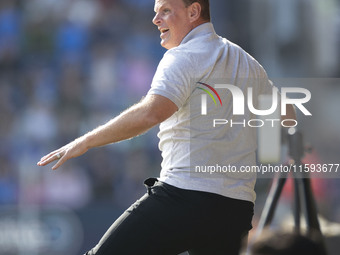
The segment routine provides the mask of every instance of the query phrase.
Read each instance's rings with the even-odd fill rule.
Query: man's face
[[[169,49],[178,46],[186,35],[191,31],[193,27],[190,21],[190,17],[189,8],[185,7],[183,0],[155,0],[155,5],[154,10],[156,14],[153,20],[153,22],[158,28],[161,33],[161,44],[164,48]]]

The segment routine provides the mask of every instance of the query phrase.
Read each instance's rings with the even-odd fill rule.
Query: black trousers
[[[126,210],[113,224],[94,248],[85,254],[93,255],[176,255],[182,252],[188,251],[190,255],[238,255],[241,245],[241,240],[245,238],[252,227],[251,223],[254,206],[251,202],[233,199],[211,193],[185,190],[163,183],[152,178],[145,181],[148,191],[145,195]]]

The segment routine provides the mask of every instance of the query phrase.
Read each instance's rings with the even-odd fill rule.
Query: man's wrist
[[[94,147],[96,147],[93,142],[93,140],[94,140],[92,135],[90,134],[92,133],[89,133],[85,135],[76,139],[75,142],[81,146],[85,147],[88,150]]]

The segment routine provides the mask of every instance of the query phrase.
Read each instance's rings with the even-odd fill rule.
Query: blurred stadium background
[[[0,5],[0,255],[23,254],[27,255],[50,254],[81,254],[93,246],[118,215],[144,192],[143,179],[149,176],[158,176],[161,158],[157,146],[157,128],[134,140],[92,150],[85,156],[70,161],[58,171],[52,172],[50,167],[38,168],[36,163],[42,155],[70,141],[111,118],[141,98],[147,92],[158,63],[165,51],[159,45],[159,33],[152,23],[154,2],[150,0],[29,0],[1,0]],[[211,0],[213,22],[218,33],[238,44],[255,57],[265,68],[271,78],[318,78],[309,88],[313,94],[309,105],[314,117],[301,119],[300,123],[306,139],[314,148],[314,152],[306,157],[307,162],[339,163],[340,147],[340,82],[335,78],[340,77],[340,0]],[[338,254],[339,246],[340,198],[340,179],[312,179],[313,186],[320,214],[328,222],[324,224],[330,254]],[[285,223],[290,211],[291,184],[286,186],[274,225],[278,226]],[[269,189],[270,180],[260,179],[256,187],[258,195],[254,223],[255,228]]]

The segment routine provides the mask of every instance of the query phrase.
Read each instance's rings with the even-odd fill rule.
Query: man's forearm
[[[177,109],[176,105],[168,99],[164,97],[156,95],[151,95],[145,97],[142,101],[131,107],[112,120],[81,137],[85,143],[87,149],[101,146],[129,139],[144,133],[148,130],[171,116]]]
[[[88,149],[114,143],[132,138],[141,134],[145,132],[154,126],[158,124],[157,120],[153,119],[149,113],[148,106],[140,102],[122,113],[118,116],[105,124],[84,135],[82,138],[86,145]]]

